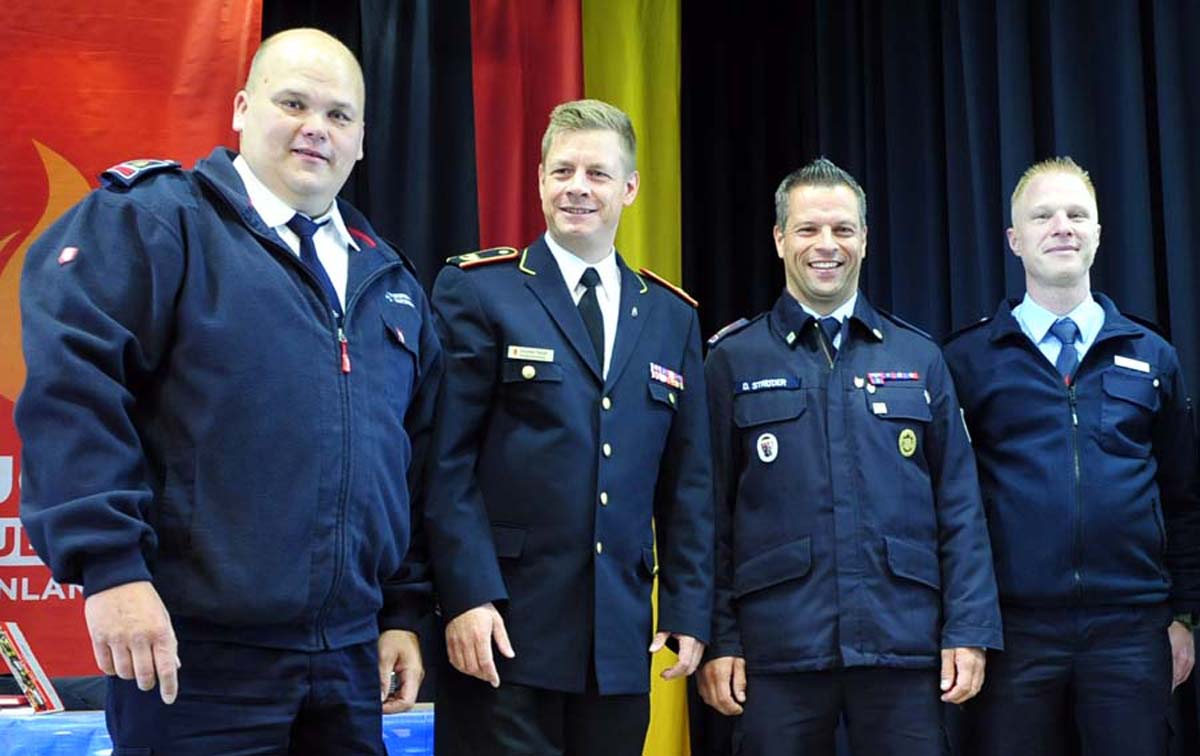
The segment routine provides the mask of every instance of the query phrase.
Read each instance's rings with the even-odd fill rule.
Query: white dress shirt
[[[802,303],[798,302],[803,310],[818,321],[825,317],[833,317],[844,327],[844,323],[846,319],[852,316],[857,299],[857,291],[849,298],[849,299],[826,316],[820,315],[815,311]],[[843,340],[842,335],[842,329],[839,329],[832,342],[834,350],[839,349]]]
[[[587,289],[581,282],[582,275],[588,267],[595,267],[601,281],[596,287],[596,294],[604,326],[604,355],[602,376],[606,377],[611,360],[619,316],[621,277],[614,248],[600,261],[591,265],[556,243],[548,232],[544,237],[548,247],[558,266],[574,302],[577,306]]]
[[[1079,337],[1075,344],[1080,362],[1096,338],[1103,325],[1105,318],[1104,310],[1093,298],[1090,294],[1075,308],[1064,316],[1059,316],[1047,310],[1029,297],[1028,292],[1020,303],[1011,312],[1023,331],[1053,366],[1056,362],[1063,344],[1050,332],[1050,327],[1057,321],[1065,317],[1071,318],[1079,329]]]

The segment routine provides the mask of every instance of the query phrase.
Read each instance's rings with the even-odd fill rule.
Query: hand
[[[458,671],[489,683],[494,687],[499,687],[500,679],[494,663],[492,648],[493,639],[499,652],[507,658],[515,658],[515,653],[508,638],[503,619],[493,604],[490,602],[462,613],[449,622],[446,628],[446,641],[450,662]]]
[[[985,651],[979,648],[958,647],[941,650],[941,678],[940,687],[943,693],[940,699],[944,702],[960,704],[975,696],[983,685],[986,660]]]
[[[168,613],[153,585],[147,581],[138,581],[113,587],[91,595],[85,600],[85,616],[97,665],[104,674],[127,680],[136,679],[139,690],[150,691],[158,684],[163,703],[170,704],[175,701],[178,690],[178,670],[181,665],[178,655],[177,642]]]
[[[743,705],[746,700],[746,687],[745,660],[741,657],[726,656],[710,660],[700,670],[698,686],[701,698],[708,705],[726,716],[739,715],[743,713]]]
[[[661,677],[666,680],[689,676],[695,671],[702,657],[704,649],[703,643],[688,635],[661,631],[655,634],[648,651],[653,654],[662,649],[669,638],[675,638],[678,642],[679,646],[677,654],[678,660],[676,664],[661,673]]]
[[[420,685],[425,675],[418,636],[414,632],[403,630],[387,630],[378,639],[380,695],[383,713],[388,714],[399,713],[411,709],[415,703]],[[396,691],[392,691],[392,676],[398,677]]]
[[[1167,627],[1172,655],[1173,674],[1172,685],[1172,690],[1186,680],[1193,669],[1195,658],[1194,637],[1192,631],[1187,629],[1182,623],[1173,622]]]

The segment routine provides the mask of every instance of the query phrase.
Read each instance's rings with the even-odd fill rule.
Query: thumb
[[[661,631],[656,633],[648,650],[652,654],[663,648],[670,634],[664,631]]]
[[[497,647],[501,654],[507,658],[514,658],[516,654],[512,647],[503,619],[498,612],[494,615],[493,628],[493,638]]]
[[[940,688],[942,692],[948,691],[953,686],[955,678],[955,654],[953,649],[943,649],[941,652],[941,659]]]
[[[746,700],[746,678],[744,661],[740,659],[734,661],[733,670],[733,686],[732,684],[734,698],[739,703],[744,704]]]
[[[380,688],[380,700],[385,702],[391,692],[392,681],[393,677],[392,668],[381,657],[378,669]]]

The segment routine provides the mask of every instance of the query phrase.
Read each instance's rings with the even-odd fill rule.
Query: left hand
[[[1167,627],[1172,655],[1172,690],[1186,680],[1193,669],[1195,658],[1194,637],[1192,632],[1179,622],[1173,622]]]
[[[384,714],[398,713],[409,710],[415,704],[419,688],[425,674],[423,665],[418,637],[415,633],[403,630],[388,630],[381,634],[378,641],[379,660],[378,665],[382,710]],[[393,672],[398,678],[398,684],[394,693],[391,689]]]
[[[940,687],[943,692],[941,702],[960,704],[975,696],[983,685],[986,660],[985,651],[980,648],[958,647],[941,650],[941,678]]]
[[[690,676],[697,668],[703,655],[705,644],[691,636],[663,631],[656,633],[649,648],[649,652],[653,654],[662,649],[669,638],[675,638],[679,645],[677,663],[661,673],[661,677],[666,680],[682,677]]]

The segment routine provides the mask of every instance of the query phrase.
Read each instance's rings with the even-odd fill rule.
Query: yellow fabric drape
[[[587,97],[602,99],[619,107],[630,115],[638,135],[638,167],[641,178],[639,198],[623,214],[615,244],[631,268],[647,267],[676,284],[681,280],[681,191],[679,123],[680,41],[679,0],[583,0],[584,92]],[[645,756],[690,756],[685,680],[663,681],[659,674],[677,661],[673,653],[664,649],[653,658],[650,725],[644,749]],[[657,617],[657,584],[654,593]]]

